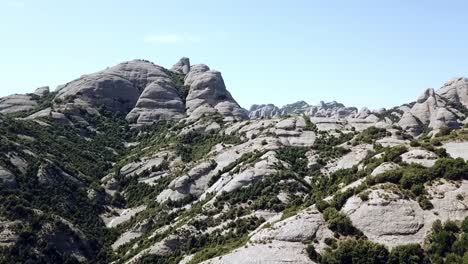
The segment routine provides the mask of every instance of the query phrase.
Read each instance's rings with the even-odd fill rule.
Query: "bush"
[[[327,202],[323,200],[319,200],[316,202],[316,206],[319,212],[322,212],[329,207],[330,207],[330,204]],[[467,226],[468,228],[468,223]]]
[[[423,250],[419,244],[410,244],[394,247],[389,255],[388,264],[409,264],[430,263],[426,256]]]
[[[386,135],[387,137],[387,133],[386,129],[382,128],[370,127],[361,132],[356,138],[356,142],[360,142],[370,144],[374,142],[374,141],[385,137]]]
[[[303,114],[303,118],[305,122],[306,126],[305,125],[305,130],[317,132],[318,130],[317,126],[310,120],[310,117],[305,114]]]
[[[432,229],[432,233],[428,237],[428,245],[427,250],[428,254],[438,256],[444,257],[451,250],[452,246],[457,239],[457,238],[453,231],[454,231],[453,223],[447,222],[444,226],[438,219],[433,225]]]
[[[387,162],[393,162],[397,163],[401,161],[401,159],[400,155],[408,151],[408,149],[404,146],[398,146],[400,147],[387,148],[384,153],[383,160]]]
[[[355,228],[352,224],[351,220],[345,215],[339,212],[333,207],[328,207],[330,208],[325,209],[323,213],[324,218],[327,222],[330,229],[338,234],[346,236],[351,235],[362,235],[360,231]]]
[[[326,251],[322,256],[321,263],[326,264],[352,263],[367,264],[381,264],[387,263],[389,253],[387,249],[382,245],[377,244],[367,240],[359,239],[357,240],[353,239],[349,239],[342,242],[340,242],[337,249],[332,251],[330,250]]]
[[[430,201],[426,196],[422,196],[418,198],[418,202],[420,206],[423,210],[430,210],[434,208],[433,204]]]
[[[468,179],[468,165],[463,159],[459,158],[455,159],[444,158],[437,160],[435,164],[432,168],[437,177],[441,177],[452,180]]]
[[[441,127],[443,128],[440,128],[439,132],[434,136],[437,137],[441,137],[450,135],[450,134],[452,130],[450,128],[446,127]]]
[[[309,244],[306,249],[306,251],[310,259],[315,262],[320,262],[320,256],[315,249],[315,247],[311,244]]]
[[[430,179],[429,174],[430,176],[429,170],[421,166],[412,164],[404,169],[403,174],[400,180],[400,183],[404,189],[411,189],[412,186],[418,184],[423,184],[429,180]]]

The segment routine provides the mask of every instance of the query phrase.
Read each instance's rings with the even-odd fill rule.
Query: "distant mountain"
[[[400,126],[409,131],[414,135],[418,135],[428,128],[437,130],[445,127],[454,128],[459,128],[468,122],[468,78],[457,78],[448,82],[441,88],[437,92],[433,89],[428,89],[414,102],[397,107],[394,107],[389,110],[383,109],[372,111],[365,107],[359,111],[354,107],[346,107],[342,104],[334,101],[327,103],[322,102],[318,105],[314,106],[302,101],[286,105],[281,108],[271,104],[261,105],[253,105],[249,112],[249,119],[266,119],[280,117],[300,115],[304,114],[313,118],[345,119],[352,122],[356,119],[364,119],[372,121],[376,123],[383,120]]]

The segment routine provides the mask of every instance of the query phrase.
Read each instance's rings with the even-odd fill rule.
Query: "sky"
[[[32,92],[36,87],[49,86],[53,89],[58,85],[127,60],[146,59],[169,68],[183,56],[189,57],[192,64],[202,63],[222,72],[227,88],[242,107],[249,108],[251,104],[273,103],[279,106],[301,100],[316,104],[320,101],[338,101],[350,106],[377,108],[394,106],[413,101],[428,87],[439,88],[447,81],[455,77],[468,75],[468,1],[374,1],[369,1],[259,0],[199,0],[195,1],[169,0],[162,1],[138,0],[127,1],[95,0],[66,1],[50,0],[0,0],[0,96],[16,93]]]

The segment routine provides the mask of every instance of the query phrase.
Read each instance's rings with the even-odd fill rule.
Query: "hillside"
[[[467,263],[468,256],[468,78],[456,78],[437,90],[427,88],[417,100],[390,109],[370,110],[366,108],[360,110],[335,102],[325,103],[315,106],[300,101],[280,108],[271,104],[253,106],[249,111],[242,109],[225,86],[221,73],[201,64],[191,66],[189,58],[183,58],[169,69],[141,59],[125,62],[96,73],[84,75],[52,91],[47,87],[42,87],[29,94],[7,96],[0,99],[0,263],[323,263]]]

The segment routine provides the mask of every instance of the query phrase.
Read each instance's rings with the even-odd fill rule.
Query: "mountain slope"
[[[137,60],[123,63],[100,72],[83,76],[51,92],[42,87],[32,94],[3,98],[0,117],[0,263],[349,263],[351,259],[365,259],[369,263],[403,263],[408,257],[419,263],[461,262],[465,258],[468,217],[468,130],[463,124],[466,114],[463,96],[468,90],[461,78],[436,91],[428,90],[416,102],[386,110],[358,110],[335,102],[311,106],[303,101],[280,109],[271,105],[252,107],[250,121],[225,87],[221,74],[205,65],[191,65],[184,57],[169,70],[147,61]]]

